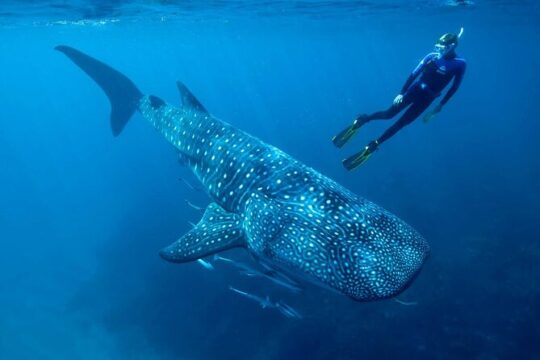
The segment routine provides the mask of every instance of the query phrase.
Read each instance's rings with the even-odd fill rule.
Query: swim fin
[[[354,128],[354,124],[353,126],[347,128],[342,131],[338,134],[332,138],[332,141],[336,147],[340,148],[344,146],[356,133],[358,129]]]
[[[369,144],[361,151],[347,158],[342,161],[343,165],[348,171],[352,171],[367,161],[372,154],[377,149],[378,145],[377,141],[374,141]]]
[[[336,147],[341,148],[355,135],[360,127],[365,123],[367,119],[367,115],[361,115],[356,119],[350,127],[348,127],[332,138],[332,141]]]

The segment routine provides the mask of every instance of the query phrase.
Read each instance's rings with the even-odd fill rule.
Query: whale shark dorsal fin
[[[194,228],[178,240],[160,251],[160,256],[166,260],[172,262],[186,262],[193,261],[206,256],[235,247],[244,246],[245,240],[240,217],[236,214],[227,212],[215,203],[211,203],[207,208],[202,218]]]
[[[190,107],[195,109],[201,112],[208,114],[208,112],[206,109],[200,102],[186,86],[186,85],[179,81],[177,81],[177,87],[180,93],[180,95],[183,106]]]

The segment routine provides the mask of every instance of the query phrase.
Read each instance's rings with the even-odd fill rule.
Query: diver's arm
[[[400,92],[400,94],[404,94],[409,88],[410,86],[418,75],[417,73],[412,72],[407,79]]]
[[[423,117],[423,122],[427,123],[437,114],[441,111],[443,107],[455,93],[458,89],[462,81],[465,70],[465,63],[460,70],[455,76],[453,80],[451,88],[448,91],[439,104],[438,104],[430,111]]]
[[[434,55],[432,52],[424,57],[416,67],[411,73],[407,79],[401,90],[400,94],[405,94],[406,90],[407,91],[414,81],[418,76],[424,69],[427,63],[433,59]]]
[[[401,90],[399,94],[394,98],[393,103],[396,106],[400,104],[403,100],[403,94],[405,94],[414,81],[425,65],[423,59],[416,68],[411,73],[407,79]]]
[[[439,105],[441,109],[450,99],[456,92],[460,86],[461,83],[465,72],[466,65],[464,63],[463,67],[455,76],[451,87],[445,95],[441,101]]]

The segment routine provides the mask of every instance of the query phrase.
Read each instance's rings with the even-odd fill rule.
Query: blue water
[[[267,2],[184,2],[158,1],[142,3],[113,1],[71,2],[5,1],[0,6],[0,156],[2,163],[0,174],[0,359],[540,359],[540,200],[539,119],[540,9],[536,1],[478,1],[472,6],[452,6],[441,1]],[[135,81],[143,91],[179,103],[175,80],[183,80],[212,114],[274,145],[407,221],[427,238],[433,251],[420,276],[399,298],[416,305],[403,305],[391,300],[361,304],[311,285],[300,295],[293,295],[265,280],[248,278],[221,263],[211,272],[195,263],[174,265],[159,259],[158,250],[185,234],[201,215],[184,200],[203,206],[210,202],[205,194],[191,190],[179,177],[195,183],[188,170],[180,165],[172,148],[137,114],[118,139],[110,135],[108,101],[99,88],[61,54],[52,50],[58,43],[76,47],[116,67]],[[335,150],[329,139],[356,115],[386,107],[400,89],[409,72],[443,32],[457,31],[463,25],[466,31],[458,51],[469,63],[463,86],[438,117],[425,126],[420,119],[389,140],[358,172],[347,173],[339,162],[382,133],[391,122],[371,122],[345,150]],[[229,285],[286,302],[303,314],[302,320],[288,319],[230,292]],[[249,262],[245,251],[232,250],[225,255]]]

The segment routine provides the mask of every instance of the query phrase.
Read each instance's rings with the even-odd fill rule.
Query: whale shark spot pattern
[[[239,215],[248,250],[277,268],[300,274],[304,278],[317,284],[337,290],[355,299],[365,301],[390,297],[406,288],[419,270],[429,251],[429,247],[423,238],[405,223],[376,205],[359,197],[312,169],[295,160],[280,150],[262,142],[225,123],[195,109],[174,107],[168,104],[155,110],[144,97],[140,106],[141,112],[177,149],[189,159],[188,163],[211,196],[225,211]]]

